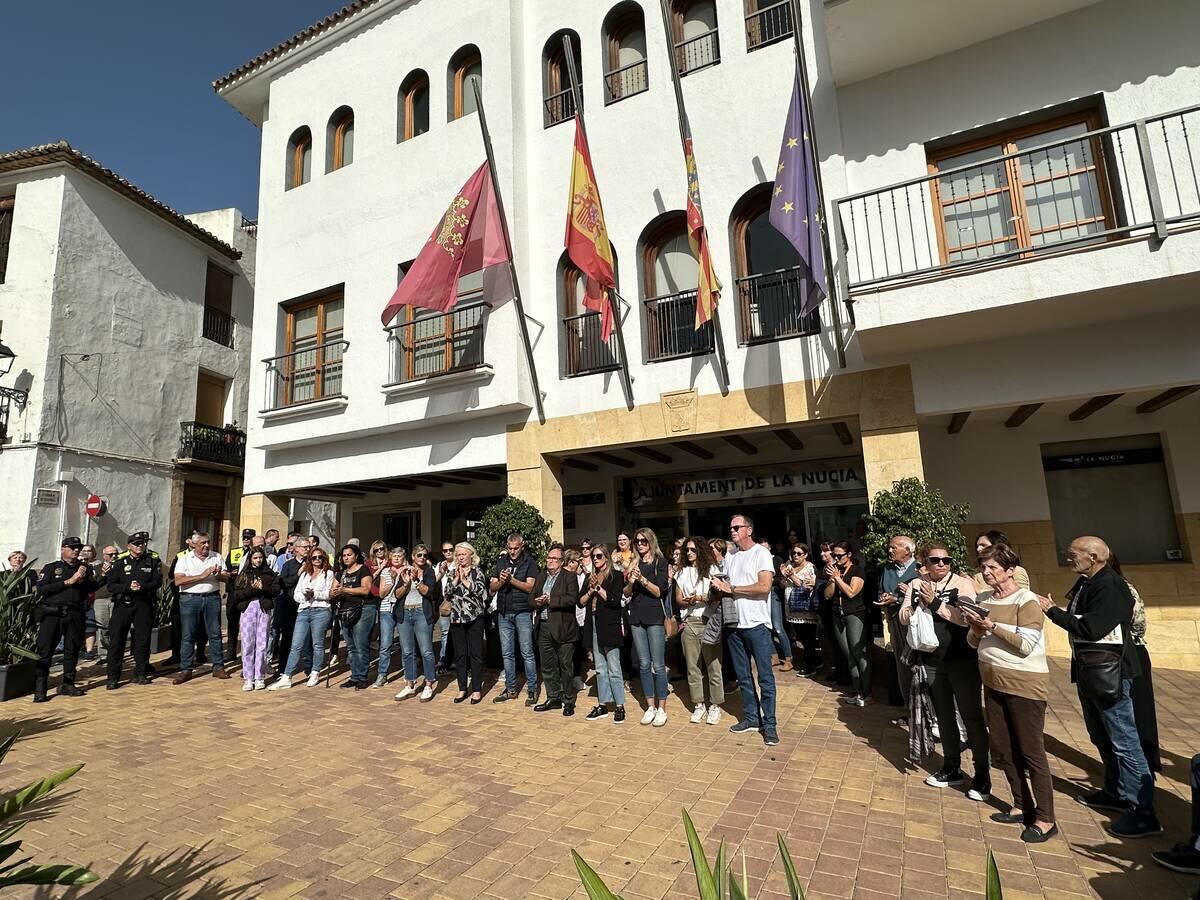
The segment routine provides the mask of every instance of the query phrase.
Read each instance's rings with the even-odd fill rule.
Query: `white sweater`
[[[302,571],[299,577],[294,593],[294,597],[300,610],[316,607],[330,608],[330,594],[335,578],[331,571],[326,570],[313,577]],[[309,600],[304,592],[310,587],[313,591],[313,599]]]

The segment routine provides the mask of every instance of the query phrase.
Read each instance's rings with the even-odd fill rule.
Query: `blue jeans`
[[[319,672],[324,662],[324,637],[332,619],[332,610],[328,607],[310,607],[298,611],[290,650],[284,674],[290,676],[299,671],[302,654],[311,646],[311,672]]]
[[[743,720],[754,727],[761,727],[764,732],[774,732],[776,728],[775,710],[776,688],[770,660],[774,649],[771,631],[765,624],[746,629],[732,629],[729,633],[728,644],[743,701]],[[751,668],[751,657],[757,670],[758,688],[756,693],[754,677]]]
[[[620,656],[621,648],[617,647],[606,650],[601,648],[593,633],[592,645],[594,662],[596,667],[596,678],[598,701],[602,705],[612,702],[619,707],[624,707],[624,687]]]
[[[351,680],[362,683],[367,681],[370,659],[370,637],[380,608],[374,604],[365,604],[359,619],[348,636],[348,651],[351,676]]]
[[[538,685],[536,663],[534,654],[533,623],[531,611],[499,613],[498,622],[505,677],[505,689],[511,695],[517,693],[516,652],[514,635],[519,645],[523,659],[527,691],[531,694],[538,694]]]
[[[447,667],[447,653],[450,641],[449,642],[451,620],[449,616],[441,616],[438,621],[437,626],[439,630],[440,638],[440,644],[438,658],[438,664],[444,668]]]
[[[206,594],[180,593],[180,616],[182,627],[181,658],[181,671],[190,673],[193,667],[195,650],[195,634],[197,625],[202,619],[209,641],[210,660],[214,668],[223,667],[224,662],[220,626],[220,595],[214,592]]]
[[[779,656],[781,660],[791,659],[793,653],[791,639],[786,628],[782,599],[778,590],[773,589],[769,599],[772,623],[772,629],[779,645]]]
[[[1122,699],[1111,707],[1103,708],[1096,701],[1079,694],[1084,721],[1090,738],[1100,755],[1105,767],[1105,791],[1132,805],[1137,814],[1154,815],[1154,783],[1142,749],[1134,718],[1131,694],[1132,679],[1122,678]]]
[[[379,615],[380,641],[378,663],[378,677],[384,679],[389,672],[391,653],[396,631],[396,622],[393,612],[381,610]]]
[[[654,700],[665,700],[668,695],[668,685],[665,664],[665,628],[661,625],[632,625],[631,629],[643,690],[649,705],[655,705]]]
[[[411,683],[415,683],[417,679],[416,651],[419,646],[422,658],[424,679],[428,684],[434,685],[436,681],[435,662],[432,646],[432,627],[426,619],[422,609],[418,608],[404,609],[403,620],[396,623],[402,650],[405,678]]]

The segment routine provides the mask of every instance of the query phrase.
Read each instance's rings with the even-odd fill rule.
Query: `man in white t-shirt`
[[[730,652],[743,700],[743,717],[729,730],[736,734],[760,730],[765,744],[772,747],[778,743],[775,713],[776,688],[771,663],[773,649],[770,598],[776,571],[770,551],[754,542],[753,519],[739,512],[730,519],[730,543],[738,549],[725,558],[726,577],[713,576],[712,585],[717,591],[733,598],[737,609],[737,627],[727,632]],[[757,671],[757,691],[751,665],[751,658]]]
[[[180,592],[180,616],[182,624],[181,669],[171,683],[178,685],[185,683],[193,677],[192,669],[195,650],[195,636],[198,622],[203,620],[209,640],[213,676],[220,679],[228,679],[222,652],[219,583],[228,580],[230,576],[219,554],[211,552],[209,534],[195,531],[188,541],[190,550],[176,561],[174,581]]]

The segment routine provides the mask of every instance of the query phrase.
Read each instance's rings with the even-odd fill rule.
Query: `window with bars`
[[[644,14],[640,6],[632,0],[628,0],[614,7],[605,18],[603,28],[605,51],[605,104],[611,104],[648,90],[648,74],[647,49]]]
[[[286,338],[286,351],[281,367],[284,384],[284,405],[311,401],[342,394],[342,384],[344,304],[343,295],[340,291],[305,301],[287,309]]]
[[[574,95],[572,91],[566,55],[563,44],[564,36],[569,38],[576,75],[582,79],[582,73],[579,36],[576,32],[566,29],[557,32],[546,42],[543,53],[544,128],[573,118],[576,111]]]

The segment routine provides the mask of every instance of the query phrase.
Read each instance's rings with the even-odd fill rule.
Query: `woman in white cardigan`
[[[306,686],[312,687],[318,684],[324,659],[324,637],[333,617],[330,597],[334,579],[326,552],[317,547],[310,554],[301,568],[294,595],[298,610],[295,628],[287,663],[281,676],[268,690],[286,689],[292,686],[291,676],[299,669],[302,652],[311,641],[312,667]]]

